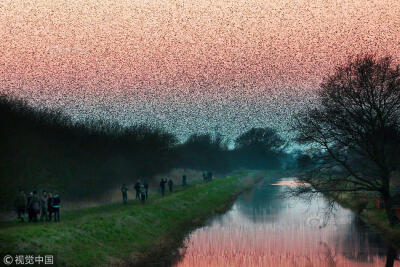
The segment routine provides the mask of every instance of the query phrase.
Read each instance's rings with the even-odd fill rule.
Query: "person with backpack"
[[[123,201],[123,204],[127,204],[128,196],[127,198],[127,193],[128,189],[126,185],[124,183],[121,188],[122,197]]]
[[[60,198],[58,193],[56,192],[53,197],[53,201],[52,205],[54,216],[54,220],[55,222],[59,222],[60,220],[60,202],[61,204]]]
[[[18,193],[14,203],[18,218],[19,221],[22,222],[24,221],[24,217],[27,204],[27,198],[23,189],[20,189]]]
[[[28,204],[28,208],[29,220],[31,222],[36,222],[38,221],[37,217],[40,211],[40,199],[37,194],[37,192],[35,189],[32,193],[32,195]]]

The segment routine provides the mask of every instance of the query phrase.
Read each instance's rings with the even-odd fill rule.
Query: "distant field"
[[[0,254],[14,254],[26,252],[37,254],[53,253],[57,255],[57,260],[60,265],[77,266],[122,265],[129,263],[137,263],[151,256],[159,254],[165,254],[165,251],[177,246],[189,229],[202,223],[204,219],[216,212],[224,210],[231,202],[237,194],[252,186],[260,175],[259,173],[238,172],[228,177],[217,179],[210,183],[197,183],[186,188],[178,187],[175,192],[163,198],[158,194],[152,196],[146,204],[142,205],[136,200],[132,200],[125,206],[116,203],[62,213],[61,223],[7,224],[0,229]]]

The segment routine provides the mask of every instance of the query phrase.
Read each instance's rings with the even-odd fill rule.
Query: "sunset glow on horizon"
[[[371,1],[359,0],[327,1],[323,0],[309,1],[254,0],[222,1],[191,0],[187,1],[107,1],[47,1],[43,0],[31,1],[14,0],[0,2],[0,92],[26,99],[34,105],[61,109],[76,118],[116,120],[123,124],[146,123],[163,125],[166,129],[174,131],[181,137],[200,129],[204,131],[219,131],[231,138],[251,127],[275,126],[283,132],[291,114],[313,100],[313,91],[327,74],[332,72],[337,65],[345,63],[348,57],[363,53],[392,56],[397,63],[400,58],[400,1]]]

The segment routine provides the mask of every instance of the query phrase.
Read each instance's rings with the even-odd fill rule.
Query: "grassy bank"
[[[253,173],[252,178],[247,178],[249,174],[241,172],[222,179],[217,179],[210,183],[204,184],[198,184],[179,191],[162,198],[157,196],[144,205],[139,204],[133,201],[125,206],[114,204],[71,212],[63,215],[61,223],[22,224],[3,227],[0,231],[0,253],[6,253],[10,254],[23,253],[40,254],[53,253],[57,255],[57,260],[60,265],[81,266],[116,265],[137,264],[150,257],[155,258],[168,254],[172,247],[177,247],[188,230],[202,223],[207,217],[228,207],[239,193],[253,185],[257,175]]]
[[[342,192],[339,198],[337,195],[326,192],[322,194],[327,198],[333,200],[345,209],[349,209],[359,216],[359,218],[380,233],[382,237],[390,243],[394,248],[400,249],[400,226],[391,226],[387,217],[385,210],[376,208],[375,197],[374,193],[362,192]],[[317,178],[320,179],[327,179],[322,175]]]
[[[398,249],[400,249],[400,226],[391,227],[390,225],[384,209],[377,209],[375,206],[374,199],[369,199],[365,209],[360,212],[359,206],[364,204],[360,202],[366,201],[352,194],[346,193],[348,194],[343,194],[341,198],[335,198],[335,201],[343,207],[350,209],[360,216],[362,220],[373,227],[382,234],[382,236]]]

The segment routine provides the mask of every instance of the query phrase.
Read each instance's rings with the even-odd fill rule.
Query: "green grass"
[[[353,193],[348,193],[346,192],[341,194],[340,198],[328,193],[324,193],[325,197],[335,200],[338,204],[344,208],[350,209],[362,219],[366,223],[371,226],[382,235],[382,237],[391,243],[395,247],[400,250],[400,226],[391,226],[387,217],[386,213],[384,209],[377,209],[375,206],[375,196],[370,193],[364,193],[364,197]],[[323,176],[320,176],[319,179],[327,179]],[[365,209],[359,209],[364,205]]]
[[[58,223],[14,224],[3,227],[0,231],[0,253],[5,254],[30,253],[39,254],[52,253],[57,255],[57,260],[60,265],[77,266],[94,266],[110,264],[121,264],[125,262],[136,262],[150,255],[154,255],[168,247],[181,241],[183,237],[191,227],[201,224],[208,217],[216,212],[224,210],[229,205],[236,195],[253,184],[256,179],[245,179],[248,173],[240,172],[227,178],[217,179],[210,183],[192,185],[185,189],[180,188],[175,192],[164,197],[154,196],[144,205],[139,204],[138,201],[130,201],[128,205],[112,204],[69,212],[61,215],[62,222]]]
[[[374,200],[372,199],[368,201],[367,208],[362,211],[359,215],[364,221],[371,225],[381,233],[386,239],[392,243],[395,247],[400,248],[400,226],[391,226],[387,217],[385,209],[379,209],[375,208]],[[344,199],[343,206],[344,206],[353,210],[356,210],[358,202],[356,198],[347,197],[349,198]]]
[[[360,199],[357,195],[353,195],[350,193],[343,193],[340,199],[334,198],[335,201],[343,207],[351,210],[355,212],[365,222],[374,228],[388,241],[396,248],[400,249],[400,226],[391,226],[387,217],[386,213],[384,209],[377,209],[375,206],[375,198],[372,196],[366,199]],[[359,213],[358,211],[360,203],[367,200],[366,208]],[[332,196],[326,195],[328,197]]]

